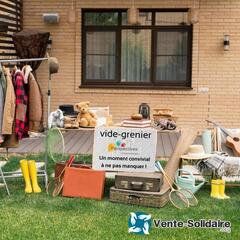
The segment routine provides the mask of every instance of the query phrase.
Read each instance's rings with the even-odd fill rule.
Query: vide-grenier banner
[[[157,131],[153,129],[149,128],[114,128],[99,127],[95,129],[94,137],[93,158],[93,169],[97,170],[114,171],[141,172],[153,172],[155,171],[154,167],[156,154],[157,136]]]

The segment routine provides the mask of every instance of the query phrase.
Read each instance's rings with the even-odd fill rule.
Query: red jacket
[[[22,73],[23,72],[17,71],[14,76],[14,83],[16,98],[16,119],[15,132],[19,140],[28,135],[28,126],[27,111],[28,101],[28,97],[24,82],[24,77]]]

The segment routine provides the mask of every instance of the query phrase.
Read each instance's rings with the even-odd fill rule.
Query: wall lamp
[[[229,35],[224,35],[224,40],[223,45],[224,43],[224,51],[229,51],[230,45],[230,39]]]
[[[43,13],[42,17],[44,22],[44,23],[49,24],[55,24],[59,23],[60,17],[61,16],[57,13]]]

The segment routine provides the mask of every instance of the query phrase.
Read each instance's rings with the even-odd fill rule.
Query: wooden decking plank
[[[178,140],[179,140],[181,133],[179,131],[178,133],[174,133],[173,135],[176,139],[176,142],[175,147],[176,145]]]
[[[177,135],[176,133],[169,133],[169,137],[172,148],[172,151],[174,149],[178,140]]]
[[[71,150],[79,139],[79,136],[81,139],[81,136],[86,134],[84,131],[82,134],[82,131],[76,131],[74,135],[73,136],[70,141],[65,144],[65,152],[68,153],[74,153],[72,152],[71,151]]]
[[[41,138],[36,139],[32,145],[31,148],[29,148],[28,152],[32,153],[36,153],[34,152],[38,153],[40,149],[41,146],[43,146],[45,138],[43,137],[39,137]]]
[[[67,131],[69,132],[62,132],[64,138],[64,142],[68,142],[70,139],[71,141],[71,139],[76,133],[72,131]]]
[[[75,131],[67,131],[63,133],[65,144],[65,153],[76,153],[91,154],[93,151],[94,131],[79,130]],[[156,155],[159,157],[168,157],[171,155],[180,135],[179,133],[173,132],[157,132],[157,151]],[[10,148],[8,153],[22,153],[43,152],[45,147],[44,144],[44,137],[24,139],[20,142],[19,148]]]
[[[33,151],[37,151],[35,152],[40,153],[45,152],[45,137],[42,137],[41,139],[41,143],[40,141],[39,145],[36,146],[33,150]]]
[[[169,157],[170,157],[173,151],[174,150],[180,135],[179,134],[174,132],[174,133],[169,134],[170,140],[172,147],[172,151]]]
[[[21,139],[23,140],[19,141],[19,146],[16,148],[9,148],[9,152],[12,153],[16,153],[21,152],[25,147],[26,149],[26,147],[29,143],[29,139]]]
[[[171,151],[173,150],[174,146],[173,142],[171,138],[172,133],[171,135],[171,133],[166,134],[168,135],[169,143],[170,143]]]
[[[163,149],[163,155],[161,156],[166,157],[166,153],[165,144],[165,140],[164,133],[160,133],[162,143]]]
[[[94,134],[92,134],[88,142],[88,147],[86,148],[87,150],[86,149],[86,154],[91,154],[93,151],[94,138]]]
[[[162,133],[162,138],[164,149],[165,154],[164,157],[169,157],[171,155],[172,151],[171,142],[170,143],[169,133]]]
[[[157,137],[157,152],[156,150],[157,154],[156,152],[157,157],[164,157],[165,155],[164,145],[163,144],[162,133],[158,132]]]
[[[27,144],[27,141],[25,144],[25,149],[21,150],[22,153],[26,153],[27,152],[32,153],[32,149],[34,149],[37,145],[39,143],[39,139],[31,139],[31,144]]]
[[[72,133],[67,134],[63,133],[64,143],[65,149],[69,140],[70,141],[71,141],[72,135],[76,134],[74,132]],[[62,152],[62,146],[61,141],[57,143],[52,147],[54,147],[56,152]]]
[[[69,131],[64,134],[65,149],[65,153],[68,153],[68,149],[71,148],[71,147],[73,143],[72,144],[72,139],[74,139],[77,134],[77,131]]]
[[[69,152],[72,153],[77,153],[81,147],[83,143],[84,145],[87,140],[89,134],[88,131],[80,131],[76,136],[74,140],[73,138],[74,143],[73,143],[71,148],[69,148]]]
[[[38,142],[40,143],[36,145],[31,151],[34,151],[38,153],[39,152],[44,152],[45,150],[45,138],[43,137],[41,137],[41,142]],[[59,145],[59,150],[62,150],[60,148],[62,147]],[[71,137],[72,136],[69,136],[69,140]],[[63,132],[63,137],[65,135]],[[64,137],[64,141],[65,143],[65,139]]]
[[[90,144],[93,144],[93,142],[91,142],[91,137],[93,133],[92,132],[88,132],[87,137],[84,142],[80,147],[78,151],[78,153],[81,153],[86,154]]]

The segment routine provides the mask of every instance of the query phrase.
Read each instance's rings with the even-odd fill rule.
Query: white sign
[[[99,127],[95,129],[94,139],[93,158],[93,169],[97,170],[116,171],[139,172],[154,172],[154,168],[156,153],[157,131],[153,129],[121,128],[111,128]]]

